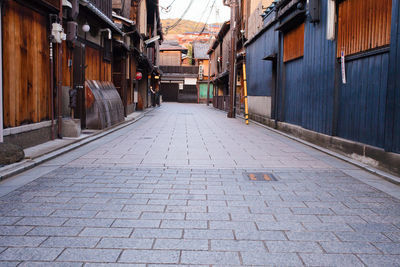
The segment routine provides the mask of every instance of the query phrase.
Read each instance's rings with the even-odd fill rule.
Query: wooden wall
[[[347,0],[339,4],[338,25],[338,35],[337,56],[340,57],[341,51],[344,50],[345,55],[349,55],[383,46],[390,44],[392,0]]]
[[[103,60],[102,54],[100,50],[93,48],[89,46],[86,46],[85,54],[86,54],[85,58],[87,67],[85,71],[85,79],[87,80],[112,81],[111,64],[110,62],[107,62]]]
[[[147,7],[146,0],[140,0],[139,9],[139,14],[138,23],[139,21],[138,29],[141,34],[146,34],[147,36]]]
[[[71,75],[72,75],[73,72],[72,63],[70,68],[69,66],[69,61],[73,59],[72,56],[73,52],[67,46],[66,42],[63,42],[63,49],[62,66],[63,86],[73,87],[72,86],[74,85],[72,83],[73,79]]]
[[[39,122],[50,118],[50,74],[49,51],[47,16],[40,14],[13,1],[8,1],[3,14],[3,77],[4,81],[3,86],[3,91],[4,127],[15,127],[23,124]]]
[[[160,65],[165,66],[181,66],[181,59],[182,59],[180,51],[164,51],[160,52]]]

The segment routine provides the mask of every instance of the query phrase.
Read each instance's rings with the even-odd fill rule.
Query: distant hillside
[[[168,30],[168,34],[181,34],[186,32],[201,31],[204,25],[204,23],[188,20],[182,20],[177,26],[172,29]],[[166,29],[178,21],[178,19],[162,19],[161,21],[163,29],[163,32],[166,33]]]

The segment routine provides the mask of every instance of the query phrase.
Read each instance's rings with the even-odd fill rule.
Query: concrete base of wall
[[[136,104],[134,103],[127,105],[127,114],[130,114],[134,112],[135,110],[135,108]]]
[[[323,134],[308,130],[296,125],[282,122],[277,122],[267,117],[254,114],[249,114],[250,119],[263,124],[269,127],[273,128],[322,147],[327,148],[333,151],[371,166],[381,170],[393,173],[395,175],[400,175],[400,154],[383,151],[383,149],[360,143],[338,137]]]
[[[260,116],[271,117],[271,97],[267,96],[248,96],[248,99],[249,113],[258,115]]]
[[[81,133],[81,123],[80,119],[63,119],[62,124],[62,136],[65,137],[79,137]]]
[[[45,127],[33,130],[10,135],[4,136],[4,142],[17,145],[23,148],[23,149],[37,145],[48,141],[51,140],[51,126],[46,126],[48,127]],[[55,127],[56,130],[56,124],[54,127]]]

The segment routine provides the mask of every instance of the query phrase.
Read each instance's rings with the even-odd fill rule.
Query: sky
[[[191,20],[196,21],[206,22],[208,15],[209,19],[208,23],[219,22],[223,22],[229,20],[230,16],[230,11],[229,7],[223,6],[222,0],[193,0],[193,4],[192,5],[183,19]],[[174,18],[180,18],[189,5],[190,0],[159,0],[161,19]],[[173,1],[173,3],[168,13],[163,8],[168,7]],[[214,1],[215,1],[215,7],[210,15],[211,7]],[[218,15],[216,10],[219,10]]]

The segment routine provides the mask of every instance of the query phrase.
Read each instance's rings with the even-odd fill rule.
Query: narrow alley
[[[106,136],[0,183],[0,266],[232,266],[400,266],[400,187],[355,166],[265,128],[254,124],[246,125],[242,119],[227,119],[225,113],[204,105],[164,103],[140,120]]]

